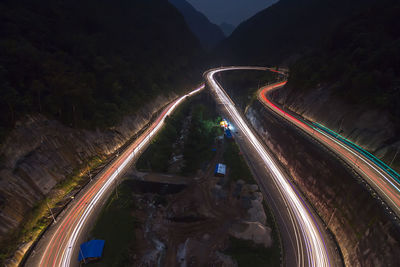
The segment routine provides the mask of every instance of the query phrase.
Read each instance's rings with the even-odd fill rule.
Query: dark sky
[[[242,22],[255,14],[263,9],[278,1],[279,0],[186,0],[189,2],[199,11],[208,17],[213,23],[220,24],[223,22],[227,22],[236,26]]]

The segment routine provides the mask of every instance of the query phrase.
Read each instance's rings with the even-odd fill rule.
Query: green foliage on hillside
[[[153,140],[149,146],[144,152],[138,160],[136,165],[137,169],[144,171],[150,170],[158,172],[167,172],[168,168],[170,164],[169,162],[172,156],[173,151],[174,153],[173,145],[177,140],[181,133],[183,126],[183,122],[189,114],[191,107],[192,100],[182,103],[180,107],[177,108],[172,115],[166,118],[164,127],[160,132]]]
[[[230,178],[234,181],[242,180],[250,184],[255,183],[254,179],[250,170],[246,162],[240,152],[238,145],[234,142],[225,142],[225,148],[223,156],[225,162],[227,166],[230,170],[229,174]]]
[[[153,141],[143,154],[138,160],[136,166],[139,170],[146,171],[150,170],[158,172],[167,172],[170,165],[170,161],[173,153],[183,153],[184,165],[181,171],[183,175],[192,175],[206,162],[211,159],[214,153],[212,150],[214,147],[216,137],[222,134],[219,124],[220,118],[218,118],[214,103],[209,101],[203,92],[199,95],[192,97],[180,107],[166,120],[166,124],[159,134],[155,137]],[[180,137],[184,137],[183,144],[183,151],[179,148],[174,148],[174,144],[178,144]],[[182,135],[183,124],[185,120],[190,120],[186,130],[186,135]]]
[[[165,0],[87,0],[83,1],[73,0],[54,1],[50,0],[4,0],[0,4],[0,132],[4,133],[12,127],[19,118],[28,113],[43,113],[68,125],[89,128],[114,126],[123,115],[134,112],[145,103],[160,94],[164,94],[188,88],[201,78],[197,66],[202,52],[197,40],[187,27],[181,15]]]
[[[338,25],[326,39],[321,47],[313,53],[299,60],[292,68],[289,82],[290,86],[305,90],[324,85],[333,85],[337,95],[353,104],[367,105],[371,108],[385,108],[396,118],[400,118],[400,23],[399,19],[400,9],[400,2],[392,0],[384,0]]]
[[[214,153],[212,150],[215,144],[215,139],[221,132],[219,125],[219,118],[217,118],[217,113],[214,105],[210,103],[206,103],[202,104],[198,103],[192,108],[192,115],[191,124],[189,128],[189,133],[185,141],[183,154],[185,162],[185,164],[182,170],[183,174],[187,175],[194,174],[196,170],[202,167],[203,164],[211,159]]]

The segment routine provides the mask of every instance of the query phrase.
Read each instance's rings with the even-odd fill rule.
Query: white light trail
[[[114,169],[110,174],[109,178],[102,183],[104,183],[87,204],[82,214],[79,218],[77,222],[73,224],[72,229],[64,230],[72,233],[69,237],[67,244],[62,250],[57,252],[54,262],[58,261],[58,256],[61,251],[62,256],[60,266],[66,267],[71,265],[71,260],[73,252],[73,248],[75,247],[77,240],[81,233],[81,231],[87,220],[92,213],[95,207],[112,185],[117,178],[132,161],[149,142],[154,135],[161,129],[167,116],[169,116],[184,99],[197,93],[204,89],[204,84],[195,90],[181,97],[177,100],[174,103],[164,115],[158,123],[137,146],[118,166],[109,166]],[[56,235],[55,234],[48,245],[43,255],[46,255],[50,245]],[[44,256],[43,256],[40,263],[41,267],[43,264]],[[122,158],[125,156],[125,152],[119,157]],[[60,225],[58,229],[60,229]]]
[[[277,186],[281,195],[286,203],[290,214],[294,220],[293,222],[299,227],[306,246],[305,250],[307,255],[300,255],[303,253],[300,251],[298,257],[307,256],[306,265],[319,267],[330,266],[330,261],[326,246],[322,235],[313,216],[304,202],[289,181],[286,179],[277,165],[261,143],[253,133],[249,127],[235,107],[233,103],[221,87],[217,83],[214,78],[215,74],[222,71],[240,69],[245,69],[241,68],[230,67],[210,71],[206,75],[207,80],[220,101],[224,106],[234,122],[237,128],[241,130],[243,134],[249,141],[265,164],[270,172],[274,182]],[[298,240],[299,236],[296,236],[296,241],[301,250],[301,242]],[[305,264],[298,258],[298,265]],[[252,69],[258,69],[256,68],[249,68]],[[264,68],[257,68],[260,69],[266,69]]]

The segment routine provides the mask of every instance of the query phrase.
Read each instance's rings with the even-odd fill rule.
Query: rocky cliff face
[[[378,200],[373,197],[361,180],[349,167],[344,166],[342,162],[327,150],[308,137],[298,132],[265,109],[259,102],[255,102],[252,106],[247,109],[246,116],[268,146],[273,152],[298,186],[308,199],[335,237],[341,249],[346,266],[395,266],[400,260],[400,235],[399,226],[394,223],[381,205]],[[377,130],[381,137],[391,135],[390,129],[386,131],[382,128]],[[368,143],[372,147],[378,147],[376,142],[379,138],[375,137],[374,141]],[[320,116],[326,116],[330,111],[324,111]],[[331,112],[337,112],[338,108],[334,108]],[[356,140],[367,140],[360,137]],[[308,113],[303,110],[303,115]],[[351,128],[349,123],[346,128]],[[383,126],[384,122],[378,124]]]
[[[331,88],[320,88],[315,90],[299,91],[292,87],[287,87],[273,92],[270,97],[276,102],[312,121],[318,122],[337,132],[341,132],[342,135],[390,164],[394,158],[393,166],[398,170],[400,169],[400,156],[395,158],[396,151],[400,150],[400,127],[386,110],[371,109],[367,106],[354,105],[345,102],[340,98],[334,95]]]
[[[30,116],[20,121],[10,134],[0,151],[1,158],[0,175],[0,242],[9,233],[19,225],[27,211],[33,208],[38,201],[42,199],[60,182],[65,180],[76,168],[95,156],[103,157],[111,154],[117,149],[126,143],[136,133],[148,123],[154,113],[175,97],[172,95],[168,97],[159,97],[147,105],[134,115],[125,117],[121,124],[113,128],[102,131],[77,130],[63,125],[57,121],[38,115]]]

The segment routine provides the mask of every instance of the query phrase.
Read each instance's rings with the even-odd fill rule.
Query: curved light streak
[[[280,194],[286,203],[292,221],[296,226],[296,240],[298,252],[298,265],[315,266],[322,267],[331,265],[329,257],[323,236],[314,217],[299,193],[296,190],[289,180],[286,179],[272,157],[253,133],[236,108],[234,104],[226,93],[213,78],[216,73],[231,70],[240,70],[247,69],[266,70],[266,68],[238,67],[228,67],[211,70],[205,74],[207,82],[221,103],[229,114],[236,127],[240,129],[243,135],[247,138],[258,154],[271,174],[272,181],[276,184]],[[304,241],[306,248],[302,247],[300,238]],[[306,257],[305,265],[300,257]],[[304,256],[302,250],[306,252]]]
[[[283,87],[286,83],[286,81],[266,86],[260,89],[258,97],[263,104],[268,108],[320,142],[354,168],[377,193],[393,211],[398,216],[400,216],[400,186],[396,180],[384,169],[378,165],[373,161],[340,140],[330,135],[318,128],[310,125],[286,112],[273,103],[267,98],[267,94],[272,91]]]
[[[101,173],[96,181],[87,192],[68,209],[62,219],[58,221],[57,228],[46,246],[45,250],[40,259],[39,266],[61,266],[66,267],[70,267],[74,249],[78,239],[82,233],[82,230],[95,209],[100,207],[99,201],[102,200],[106,193],[110,191],[119,176],[133,160],[150,141],[153,136],[158,133],[164,123],[166,117],[170,115],[182,101],[204,89],[204,84],[198,88],[174,101],[169,105],[152,125],[132,144],[107,168]]]

